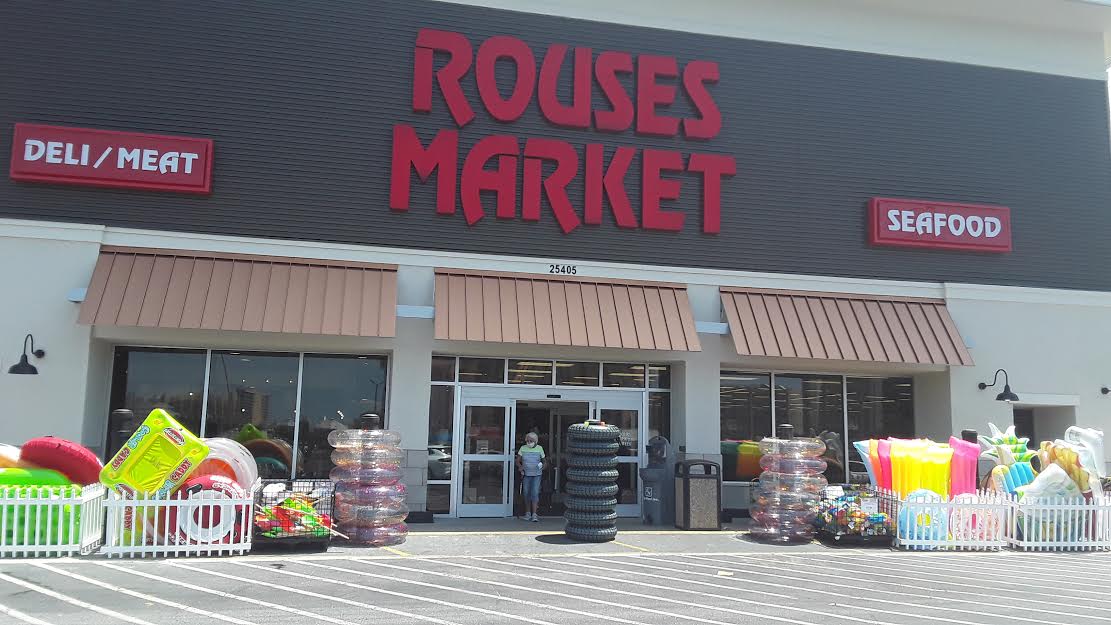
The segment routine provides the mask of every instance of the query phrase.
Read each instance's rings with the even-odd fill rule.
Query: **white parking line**
[[[206,610],[164,599],[125,588],[65,570],[41,562],[34,562],[30,565],[76,580],[140,599],[149,602],[167,606],[210,618],[239,625],[258,625],[253,622],[219,614]]]
[[[683,616],[668,612],[633,606],[595,598],[567,594],[554,591],[496,581],[458,575],[443,572],[417,568],[411,568],[383,562],[375,559],[354,557],[351,562],[363,562],[378,567],[382,567],[426,575],[434,575],[473,584],[482,584],[511,589],[534,594],[541,594],[571,599],[577,602],[582,602],[649,613],[677,618],[687,618]],[[440,564],[453,565],[454,563],[438,561]],[[469,568],[480,568],[478,567],[465,567]]]
[[[9,616],[30,625],[52,625],[52,624],[37,618],[31,616],[9,607],[0,604],[0,614]]]
[[[943,571],[926,573],[918,572],[917,575],[928,575],[932,577],[939,577],[948,579],[937,579],[888,574],[884,573],[866,573],[871,577],[891,578],[897,580],[902,584],[906,581],[914,581],[995,591],[1013,591],[1017,590],[994,586],[974,585],[965,580],[947,581],[954,578]],[[860,569],[869,569],[889,572],[896,569],[891,566],[881,566],[871,565],[855,559],[846,560],[838,558],[833,560],[833,564],[841,564],[841,568],[827,563],[820,566],[826,570],[838,570],[860,574],[865,572]],[[1022,587],[1020,593],[1025,594],[1040,594],[1054,597],[1060,599],[1062,596],[1055,587],[1054,593],[1033,593],[1028,590],[1030,585],[1000,580],[990,580],[1009,585],[1018,585]],[[1106,589],[1106,584],[1090,584],[1070,581],[1070,586],[1092,587],[1101,591]],[[782,554],[787,560],[780,560],[792,564],[807,565],[807,563],[799,561],[794,554]],[[983,575],[986,571],[976,571],[976,575]],[[1085,592],[1073,588],[1069,588],[1078,592]],[[844,568],[850,566],[856,568]]]
[[[910,585],[906,581],[913,581],[915,578],[892,575],[869,574],[882,577],[888,577],[899,581],[886,581],[848,576],[844,574],[832,574],[827,571],[859,572],[852,569],[834,567],[827,564],[815,565],[795,561],[783,562],[790,566],[803,566],[817,569],[824,572],[799,571],[802,575],[832,578],[836,580],[835,586],[844,587],[843,582],[848,579],[874,585],[879,584],[897,587],[898,591],[887,591],[876,588],[871,589],[877,592],[885,592],[895,594],[904,594],[905,588],[929,592],[934,596],[939,592],[950,594],[970,595],[982,598],[986,593]],[[963,587],[991,590],[993,598],[1055,606],[1073,606],[1066,602],[1027,598],[1020,596],[998,594],[1002,592],[1008,592],[1013,589],[981,586],[964,583],[959,583]],[[728,564],[734,566],[742,566],[735,560],[728,560],[692,555],[684,557],[701,561],[719,563],[714,565],[697,564],[684,560],[674,562],[707,569],[720,569],[719,564]],[[735,571],[750,568],[782,570],[782,567],[755,563],[750,560],[743,560],[744,569],[731,569]],[[1026,595],[1044,595],[1060,600],[1061,594],[1035,592],[1028,586],[1020,591]],[[807,581],[807,578],[788,577],[778,573],[759,573],[765,576]],[[988,605],[981,600],[971,601],[950,599],[955,601],[970,602],[979,605]],[[1111,608],[1093,606],[1089,606],[1091,610],[1111,611]],[[1092,602],[1106,603],[1108,601],[1092,598]],[[1090,616],[1097,619],[1111,620],[1105,617]],[[883,569],[889,571],[898,569],[888,567]],[[1090,615],[1079,615],[1088,619]],[[935,580],[922,580],[930,583]]]
[[[716,625],[736,625],[731,623],[639,606],[619,603],[612,601],[574,595],[538,588],[530,587],[525,590],[534,593],[558,596],[578,602],[587,602],[606,605],[616,608],[649,613],[672,618]],[[619,590],[604,589],[594,585],[576,583],[539,576],[532,578],[547,582],[557,582],[561,586],[577,587],[595,591],[601,590],[609,593],[677,604],[692,608],[700,608],[705,607],[699,604],[661,598],[656,596]],[[732,613],[766,619],[772,621],[791,623],[795,625],[812,625],[807,621],[799,621],[780,617],[746,613],[735,609]],[[472,570],[489,572],[501,576],[505,576],[505,571],[463,564],[455,561],[443,561],[439,564]],[[489,581],[476,578],[464,578],[477,583],[493,583]],[[412,569],[416,572],[423,572],[419,569]]]
[[[556,625],[550,622],[479,607],[399,592],[371,586],[355,584],[347,581],[328,579],[329,583],[403,598],[463,610],[481,613],[489,616],[493,616],[540,625]],[[231,562],[237,566],[241,566],[276,574],[312,580],[320,580],[320,577],[241,562]]]
[[[788,610],[823,616],[831,618],[875,624],[874,620],[859,619],[851,616],[835,614],[780,604],[775,604],[745,599],[739,597],[681,589],[638,581],[570,571],[553,571],[549,568],[534,567],[515,561],[513,567],[561,573],[577,577],[585,577],[613,582],[623,585],[632,585],[670,592],[682,592],[688,594],[769,608],[776,610]],[[605,592],[614,592],[649,598],[658,601],[696,607],[709,610],[737,613],[736,609],[719,607],[707,604],[698,604],[656,595],[647,595],[609,588],[605,588]],[[762,614],[740,612],[747,615],[768,620],[778,620],[796,623],[800,622],[793,619]],[[499,561],[487,559],[478,559],[479,561],[505,564]],[[579,585],[565,580],[557,580],[561,584]],[[580,584],[584,587],[598,589],[597,585]],[[809,623],[813,621],[802,621]]]
[[[947,562],[945,566],[945,571],[954,570],[980,574],[1003,567],[996,566],[1002,564],[1007,568],[1013,568],[1027,564],[1035,566],[1021,569],[1024,578],[1038,579],[1054,582],[1061,580],[1061,575],[1046,575],[1039,573],[1038,569],[1087,577],[1089,581],[1103,579],[1111,579],[1110,576],[1098,570],[1097,566],[1106,567],[1111,564],[1111,560],[1106,560],[1102,562],[1092,562],[1090,567],[1063,567],[1057,558],[1036,561],[1015,559],[1011,555],[1007,557],[978,562],[979,566],[965,566],[972,565],[974,561],[968,560],[959,563]],[[935,574],[930,569],[923,570],[923,565],[909,560],[904,563],[900,563],[900,567],[918,570],[925,574]],[[1002,583],[1025,586],[1023,582],[1008,582],[998,580]]]
[[[136,625],[159,625],[134,617],[130,616],[77,599],[54,591],[30,582],[19,579],[0,572],[0,580],[6,581],[69,604]]]
[[[375,578],[449,591],[449,592],[464,594],[513,603],[526,605],[533,609],[558,611],[583,616],[590,618],[634,625],[647,625],[640,622],[562,607],[529,600],[520,599],[492,593],[487,593],[448,586],[384,575],[353,569],[302,561],[297,564],[367,577]]]
[[[665,591],[675,592],[721,599],[729,601],[758,605],[765,607],[843,620],[873,624],[878,622],[873,619],[858,618],[850,615],[837,614],[790,605],[774,604],[743,599],[738,597],[677,588],[673,586],[665,586],[621,578],[617,578],[593,574],[572,572],[571,575],[579,575],[621,584],[630,584]],[[969,623],[964,621],[942,617],[928,617],[922,616],[919,618],[927,618],[952,623]],[[731,611],[727,609],[706,605],[708,609]],[[575,565],[584,568],[592,567],[574,561]],[[517,565],[526,568],[537,568],[524,565]],[[762,614],[761,618],[772,618]]]
[[[153,580],[161,584],[169,584],[212,595],[273,609],[292,614],[337,625],[362,625],[355,622],[306,611],[249,597],[228,593],[197,585],[168,578],[164,576],[159,576],[146,573],[120,566],[103,562],[93,562],[95,565]]]
[[[799,590],[843,598],[845,589],[857,590],[873,593],[879,593],[930,600],[937,598],[937,589],[933,588],[900,584],[897,590],[884,590],[876,587],[850,585],[845,583],[847,576],[821,573],[804,573],[813,577],[829,577],[835,579],[834,583],[824,582],[806,577],[791,576],[761,571],[755,574],[763,576],[836,588],[837,592],[810,588]],[[956,612],[982,616],[998,616],[997,614],[959,608],[926,605],[869,597],[868,601],[909,607]],[[1014,604],[989,602],[983,599],[983,593],[959,593],[963,594],[973,594],[981,599],[969,600],[947,597],[948,602],[971,604],[977,607],[996,607],[1011,610],[1018,608]],[[1111,621],[1111,618],[1051,610],[1043,608],[1034,608],[1040,613],[1052,614],[1075,617],[1086,620],[1091,619]],[[651,560],[710,569],[720,569],[723,567],[697,564],[685,561],[652,558]],[[725,569],[732,572],[753,573],[749,569],[773,568],[746,562],[748,569]],[[1019,600],[1055,606],[1062,605],[1057,603],[1015,598]],[[629,565],[651,568],[661,568],[629,561]],[[1062,625],[1055,621],[1033,621],[1028,622],[1040,622],[1049,625]],[[933,594],[919,594],[906,592],[908,589],[922,591]],[[712,560],[726,564],[735,564],[724,560]],[[686,572],[679,569],[664,568],[669,571]],[[709,573],[697,573],[704,576],[717,576]],[[923,615],[919,618],[932,619],[935,617]],[[961,591],[946,591],[950,593],[958,593]],[[894,584],[889,582],[878,582],[884,584]],[[747,583],[748,579],[738,580]],[[695,556],[687,556],[698,559],[702,559]]]

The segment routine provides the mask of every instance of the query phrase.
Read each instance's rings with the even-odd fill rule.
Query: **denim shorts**
[[[522,486],[524,499],[529,502],[538,502],[540,493],[540,488],[541,476],[522,476]]]

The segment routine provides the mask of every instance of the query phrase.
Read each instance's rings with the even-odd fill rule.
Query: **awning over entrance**
[[[435,287],[435,335],[436,339],[679,351],[701,351],[685,286],[668,283],[617,281],[582,278],[437,269]]]
[[[722,288],[721,299],[737,351],[740,355],[940,365],[972,365],[973,361],[943,301],[939,300],[812,292]]]
[[[103,247],[79,313],[79,324],[274,332],[331,335],[393,337],[396,329],[397,282],[396,267],[334,261],[173,250]]]

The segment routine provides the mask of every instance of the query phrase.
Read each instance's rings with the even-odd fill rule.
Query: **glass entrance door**
[[[510,427],[513,411],[513,402],[494,399],[483,399],[461,404],[462,426],[456,448],[463,450],[454,473],[462,478],[457,481],[457,514],[461,517],[504,517],[509,504],[510,471],[513,458],[510,446]]]
[[[640,501],[639,472],[642,448],[645,441],[645,424],[642,418],[643,404],[643,396],[609,393],[598,394],[596,402],[596,416],[604,422],[617,427],[621,430],[618,457],[618,498],[617,514],[623,517],[635,517],[640,515]]]

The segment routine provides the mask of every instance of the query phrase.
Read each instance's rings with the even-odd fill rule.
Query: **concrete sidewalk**
[[[645,526],[637,519],[621,519],[618,524],[619,532],[616,541],[596,544],[580,543],[567,539],[563,533],[562,517],[550,517],[535,523],[514,519],[447,519],[430,524],[411,524],[409,537],[405,543],[396,547],[381,549],[343,546],[343,540],[336,540],[328,552],[341,556],[384,554],[447,557],[482,557],[512,555],[570,555],[624,552],[629,553],[750,553],[820,551],[830,549],[816,542],[796,545],[766,545],[749,540],[747,532],[748,519],[740,519],[725,525],[721,531],[686,531],[666,526]]]

